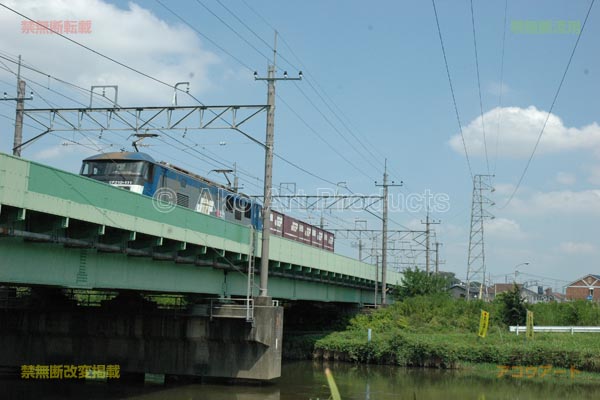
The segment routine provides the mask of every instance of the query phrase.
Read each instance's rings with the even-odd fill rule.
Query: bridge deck
[[[33,162],[0,153],[0,250],[5,268],[0,269],[0,281],[7,282],[56,285],[68,287],[123,288],[170,291],[242,295],[246,293],[244,275],[230,272],[227,280],[227,271],[244,270],[247,264],[251,235],[251,228],[177,206],[168,212],[158,212],[151,198],[110,186],[100,182]],[[356,260],[279,237],[271,236],[269,294],[282,298],[334,301],[373,302],[374,267]],[[388,284],[395,285],[399,283],[402,274],[388,272]],[[257,266],[261,246],[257,246]],[[172,261],[167,264],[158,260]]]

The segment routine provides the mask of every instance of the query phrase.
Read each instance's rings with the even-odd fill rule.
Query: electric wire
[[[260,50],[250,42],[242,35],[218,15],[214,12],[207,6],[199,0],[195,1],[228,28],[239,38],[269,62],[269,57],[267,56]]]
[[[572,50],[558,86],[547,114],[535,144],[522,173],[514,189],[505,204],[500,209],[506,208],[511,202],[520,187],[532,161],[534,156],[545,130],[545,128],[556,103],[575,53],[586,26],[589,16],[595,2],[595,0],[592,0],[588,9],[579,34]]]
[[[477,81],[479,100],[480,109],[481,123],[483,138],[484,150],[486,162],[487,172],[489,176],[490,173],[488,154],[487,145],[487,140],[485,130],[484,116],[483,109],[481,89],[480,74],[477,45],[476,36],[475,20],[474,13],[473,0],[470,0],[470,5],[472,25],[473,40],[475,56],[476,67],[477,77]]]
[[[212,39],[200,31],[195,27],[188,22],[178,14],[168,7],[160,0],[155,0],[157,3],[187,26],[193,30],[212,44],[224,53],[233,59],[245,68],[251,72],[255,71],[250,67],[250,66],[234,55],[221,46],[216,42]]]
[[[503,89],[504,85],[503,83],[504,73],[504,62],[505,52],[506,32],[507,20],[508,0],[505,0],[504,18],[503,33],[502,46],[501,57],[500,80],[500,85],[498,105],[498,117],[494,156],[492,175],[495,175],[497,166],[498,150],[499,138],[501,125],[502,115],[503,115],[502,104]]]
[[[311,79],[304,79],[307,83],[332,114],[369,155],[381,166],[375,168],[379,170],[383,164],[380,157],[375,156],[373,152],[365,144],[366,141],[372,148],[377,149],[365,139],[363,141],[344,121],[340,116],[332,107],[329,103],[333,104],[336,108],[340,109],[327,94],[310,73],[284,37],[280,33],[279,37],[302,68],[305,77],[309,77]],[[295,85],[302,94],[311,104],[334,130],[341,135],[341,133],[316,105],[308,97],[301,89],[299,85]],[[277,29],[245,1],[244,4],[268,26],[275,31]],[[293,68],[300,69],[280,53],[278,51],[278,56],[287,62]],[[352,148],[372,166],[374,166],[370,159],[365,158],[363,153],[357,151],[354,145],[350,144]],[[259,35],[244,24],[253,34],[272,49]],[[316,89],[315,85],[320,88],[324,95],[328,96],[328,100]],[[347,138],[342,135],[342,139],[348,143]]]
[[[74,40],[54,31],[50,29],[48,30],[87,50],[97,55],[113,62],[123,67],[139,74],[158,83],[159,83],[172,88],[174,87],[163,81],[153,77],[145,73],[118,61],[97,51]],[[333,184],[333,182],[325,179],[305,169],[277,154],[275,154],[278,158],[300,170],[316,178]],[[42,26],[40,24],[30,18],[7,6],[0,3],[1,6],[32,22]],[[156,1],[177,17],[181,18],[174,13],[158,0]],[[195,31],[202,35],[201,33],[194,28]]]
[[[369,164],[376,170],[379,168],[371,162],[368,158],[364,157],[362,153],[347,139],[344,135],[319,108],[315,104],[306,94],[298,84],[294,83],[297,88],[303,96],[309,103],[323,118],[329,125],[342,139],[345,142],[360,156]],[[372,177],[367,174],[361,169],[357,168],[358,171],[369,179],[373,180]]]
[[[448,80],[451,92],[453,103],[461,137],[466,159],[471,180],[473,180],[473,174],[465,140],[456,100],[451,78],[450,72],[449,68],[445,49],[442,36],[435,0],[432,0],[438,34],[440,41]]]
[[[52,29],[47,27],[14,9],[9,7],[4,4],[0,3],[0,6],[24,18],[33,23],[67,40],[72,43],[93,53],[120,66],[145,77],[151,80],[168,87],[177,90],[184,91],[164,81],[150,75],[139,70],[102,53],[92,48],[66,36]]]
[[[259,35],[240,18],[224,4],[220,0],[216,0],[219,5],[220,5],[241,24],[257,38],[265,45],[271,50],[274,50],[272,46]]]

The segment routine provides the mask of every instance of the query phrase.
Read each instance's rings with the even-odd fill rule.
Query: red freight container
[[[334,234],[329,232],[325,232],[324,243],[323,248],[329,251],[334,252],[334,248],[335,238]]]
[[[300,221],[299,230],[299,234],[298,238],[300,242],[306,244],[311,245],[311,237],[310,235],[312,231],[312,227],[310,224],[303,222]]]
[[[284,219],[284,215],[275,211],[271,211],[270,218],[270,232],[275,235],[280,236],[282,236],[283,232]]]
[[[323,248],[323,244],[324,232],[321,228],[314,227],[314,233],[315,233],[312,237],[312,244],[314,247]]]
[[[296,241],[299,241],[298,230],[299,232],[299,221],[292,217],[285,215],[283,221],[283,237]]]

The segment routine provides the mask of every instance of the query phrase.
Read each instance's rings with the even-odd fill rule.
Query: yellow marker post
[[[534,328],[533,330],[534,325],[533,318],[534,318],[534,314],[533,312],[528,310],[527,312],[526,319],[526,338],[529,339],[533,339],[534,335]]]
[[[481,311],[480,322],[478,336],[484,338],[486,337],[488,328],[489,326],[489,312],[482,310]]]

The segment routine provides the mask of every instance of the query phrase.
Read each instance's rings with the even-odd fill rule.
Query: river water
[[[324,373],[325,365],[331,368],[343,400],[397,400],[472,399],[476,400],[513,399],[525,400],[532,399],[600,399],[600,387],[588,383],[578,376],[571,378],[568,374],[543,378],[507,378],[497,379],[497,371],[481,372],[474,375],[466,371],[450,371],[419,369],[409,369],[387,366],[369,366],[340,363],[326,364],[305,361],[284,363],[281,378],[272,383],[258,385],[240,384],[169,384],[165,386],[144,385],[140,383],[114,381],[110,383],[53,381],[29,381],[10,379],[0,380],[0,398],[13,400],[82,399],[177,400],[325,400],[330,396]]]

